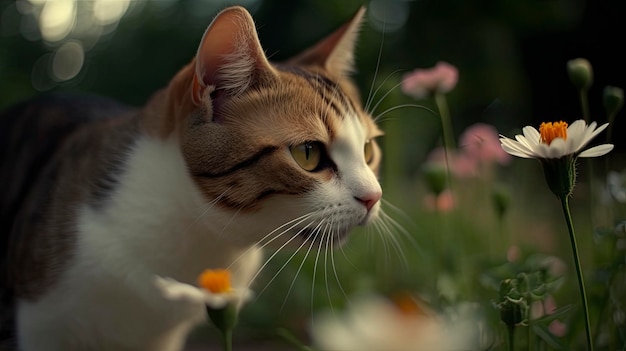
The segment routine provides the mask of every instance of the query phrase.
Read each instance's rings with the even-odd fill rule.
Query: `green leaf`
[[[564,316],[572,310],[574,306],[574,305],[569,304],[571,305],[566,305],[561,307],[557,309],[553,312],[545,315],[540,318],[535,320],[536,323],[547,325],[551,323],[551,322]]]
[[[547,343],[549,346],[558,350],[564,350],[565,346],[560,340],[549,331],[547,325],[541,325],[533,324],[532,328],[534,333]]]

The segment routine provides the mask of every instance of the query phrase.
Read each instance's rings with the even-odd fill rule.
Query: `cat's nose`
[[[367,211],[370,211],[373,206],[380,200],[382,196],[382,192],[380,191],[375,191],[377,192],[373,192],[365,194],[359,197],[355,197],[355,199],[361,203],[366,207]]]

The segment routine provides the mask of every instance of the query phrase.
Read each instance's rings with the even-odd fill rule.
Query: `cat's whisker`
[[[331,263],[334,276],[339,288],[339,289],[345,298],[348,303],[350,303],[350,299],[344,289],[340,279],[337,271],[337,267],[335,261],[335,254],[334,241],[331,241],[331,246],[330,250],[331,256]]]
[[[329,224],[330,230],[326,231],[326,229],[322,239],[324,240],[324,282],[326,290],[326,294],[329,302],[330,307],[332,312],[335,313],[331,295],[330,286],[328,278],[328,256],[332,253],[329,250],[329,244],[333,239],[332,222]],[[320,244],[321,246],[321,241]]]
[[[276,272],[272,277],[265,285],[256,295],[256,300],[265,292],[278,276],[285,268],[297,254],[302,247],[307,243],[304,240],[302,243],[283,264]],[[268,258],[265,262],[258,270],[251,280],[249,286],[253,283],[256,278],[270,261],[277,255],[280,249],[275,251],[273,255]],[[285,245],[287,245],[290,241],[294,239],[295,237],[289,240]]]
[[[393,221],[388,215],[383,212],[380,218],[381,220],[375,224],[380,228],[379,232],[381,237],[384,241],[389,241],[391,246],[401,259],[404,264],[404,268],[408,269],[409,265],[408,260],[403,249],[403,248],[398,239],[393,233],[394,233],[391,229],[390,225],[387,224],[388,221],[392,223]]]
[[[356,264],[352,262],[349,258],[349,256],[346,252],[346,250],[342,244],[340,247],[339,245],[339,250],[342,254],[342,255],[348,264],[349,264],[353,267],[358,270],[359,269]]]
[[[431,113],[435,116],[438,117],[439,115],[433,110],[427,107],[422,105],[414,104],[406,103],[408,104],[402,104],[391,107],[385,110],[373,118],[375,122],[380,122],[382,117],[388,113],[389,113],[398,109],[405,108],[415,108],[425,110]]]
[[[373,94],[375,94],[371,97],[371,101],[369,98],[365,107],[364,108],[365,111],[372,114],[375,110],[375,109],[386,96],[388,96],[389,92],[384,95],[379,101],[380,102],[376,104],[376,106],[373,110],[369,110],[371,104],[373,100],[373,97],[377,95],[380,90],[389,79],[394,75],[402,71],[401,69],[397,69],[389,74],[378,86],[374,92]]]
[[[378,230],[376,232],[381,241],[384,254],[384,258],[387,266],[391,266],[391,258],[390,237],[393,237],[393,234],[389,232],[388,228],[385,225],[384,221],[380,220],[376,222]]]
[[[305,239],[302,243],[292,254],[278,270],[261,291],[257,295],[257,299],[269,286],[296,255],[299,251],[307,242]],[[287,245],[310,226],[308,225],[299,231],[291,238],[284,244],[273,253],[259,269],[255,275],[251,280],[251,284],[256,278],[267,264]],[[313,222],[309,223],[313,225]]]
[[[228,191],[232,189],[232,186],[226,189],[217,197],[203,206],[204,207],[205,207],[200,214],[195,217],[193,221],[189,224],[183,233],[182,237],[186,237],[187,235],[193,228],[201,219],[204,219],[204,217],[209,211],[211,209],[225,196]]]
[[[314,260],[313,269],[311,289],[311,313],[313,316],[313,311],[315,291],[315,284],[317,276],[317,272],[319,261],[320,254],[322,249],[322,245],[318,243],[317,248],[317,252]],[[313,237],[313,241],[317,241],[319,237],[323,236],[323,233],[317,229]],[[328,227],[328,223],[325,223],[324,233]],[[325,218],[322,222],[326,222]]]
[[[230,218],[228,222],[223,226],[221,232],[219,232],[218,237],[222,238],[221,237],[226,233],[226,230],[228,227],[240,213],[243,208],[241,207],[239,207],[233,214]]]
[[[292,290],[295,284],[295,282],[305,263],[315,243],[314,241],[310,241],[309,247],[302,260],[292,280],[282,304],[280,309],[281,313],[283,309]],[[306,243],[306,241],[302,243]]]
[[[301,229],[294,235],[290,238],[277,249],[275,250],[271,256],[267,259],[265,261],[250,280],[248,285],[248,289],[252,284],[263,270],[271,261],[274,257],[279,254],[282,249],[288,245],[300,235],[306,228],[306,227],[302,229]],[[287,232],[288,232],[288,230],[283,232],[278,236],[284,235],[283,234]],[[266,287],[261,291],[263,291],[267,288],[267,284]],[[260,292],[259,295],[261,294]]]
[[[392,217],[388,215],[386,211],[381,211],[381,218],[385,218],[384,220],[388,221],[390,225],[398,231],[404,238],[410,242],[414,249],[418,251],[420,255],[425,255],[427,254],[423,248],[417,243],[413,235],[412,235],[397,221]],[[388,207],[404,217],[409,223],[414,223],[403,211],[389,202],[383,199],[384,204]]]
[[[241,259],[247,255],[250,251],[258,249],[262,249],[281,236],[302,223],[315,214],[313,213],[309,213],[291,220],[285,223],[273,230],[258,241],[259,244],[269,237],[273,237],[269,241],[265,242],[260,248],[255,245],[252,246],[247,249],[234,260],[231,263],[228,267],[229,269],[234,265]],[[278,231],[287,226],[291,226],[286,229],[282,231],[279,235],[273,235]]]
[[[369,107],[371,102],[378,91],[378,90],[382,84],[378,87],[374,93],[372,93],[373,88],[380,68],[380,64],[382,56],[383,47],[384,41],[384,30],[381,36],[381,43],[379,49],[376,66],[372,80],[372,84],[370,84],[370,88],[364,109],[365,111],[369,111]]]
[[[386,92],[378,101],[371,110],[372,111],[376,111],[376,110],[380,104],[384,101],[384,99],[396,89],[400,86],[402,85],[402,81],[401,81],[397,83]]]

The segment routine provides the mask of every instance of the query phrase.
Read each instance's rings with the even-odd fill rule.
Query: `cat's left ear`
[[[321,67],[332,73],[342,76],[349,75],[354,69],[354,52],[356,42],[365,12],[365,7],[361,7],[355,14],[352,19],[344,24],[332,33],[307,50],[290,60],[293,64],[308,65],[313,65]]]
[[[261,46],[253,19],[245,8],[238,6],[234,6],[221,11],[209,26],[204,34],[198,49],[195,60],[195,73],[192,90],[192,99],[195,105],[199,105],[204,97],[207,87],[217,90],[223,90],[230,96],[238,95],[253,85],[256,79],[269,75],[273,75],[273,69],[267,59]]]

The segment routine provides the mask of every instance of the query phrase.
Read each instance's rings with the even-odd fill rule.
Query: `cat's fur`
[[[99,97],[42,97],[17,106],[0,115],[0,160],[1,278],[3,338],[16,340],[20,350],[142,350],[151,351],[180,350],[190,329],[206,318],[203,306],[166,300],[154,286],[156,274],[192,284],[204,268],[231,268],[234,287],[247,287],[262,262],[261,246],[271,241],[275,247],[288,241],[315,244],[343,241],[352,228],[377,218],[382,192],[376,177],[381,152],[373,139],[382,134],[360,104],[357,89],[346,78],[352,68],[354,45],[365,9],[359,10],[353,19],[314,46],[286,63],[270,64],[262,50],[252,18],[243,7],[231,7],[218,14],[202,38],[196,57],[138,111]],[[314,141],[322,148],[321,164],[312,171],[303,170],[289,151],[291,147]],[[373,155],[366,160],[365,145]]]

